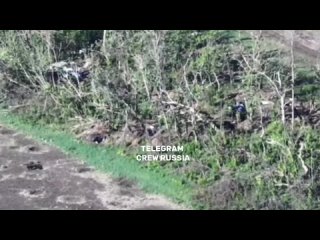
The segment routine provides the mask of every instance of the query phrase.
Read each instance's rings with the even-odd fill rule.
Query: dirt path
[[[82,209],[84,210],[95,209],[181,209],[182,208],[159,196],[149,195],[145,194],[133,184],[126,180],[115,180],[105,174],[100,173],[90,168],[80,161],[68,158],[65,154],[54,148],[38,143],[33,140],[0,125],[0,209]]]

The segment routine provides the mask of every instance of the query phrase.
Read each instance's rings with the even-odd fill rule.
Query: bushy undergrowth
[[[61,30],[57,31],[1,31],[0,36],[1,104],[14,110],[35,122],[56,123],[67,125],[70,120],[81,119],[95,119],[109,124],[112,133],[117,133],[129,125],[150,125],[162,134],[157,135],[157,145],[183,144],[185,153],[192,157],[191,162],[153,162],[145,165],[149,168],[164,168],[183,177],[185,182],[194,186],[195,201],[204,208],[215,209],[317,209],[319,204],[318,167],[319,132],[317,128],[320,114],[316,100],[312,96],[318,91],[319,71],[315,68],[299,68],[299,63],[290,53],[290,49],[271,49],[263,38],[240,31],[183,31],[126,30],[108,31]],[[69,85],[51,85],[45,78],[45,72],[51,63],[59,61],[81,61],[89,58],[92,64],[90,80],[79,86]],[[247,119],[242,122],[236,121],[228,110],[238,101],[244,101],[247,107]],[[152,143],[155,138],[141,138],[140,143]],[[84,56],[76,53],[81,49],[85,49]]]

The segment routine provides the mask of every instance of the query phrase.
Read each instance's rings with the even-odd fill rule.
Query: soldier
[[[242,102],[238,102],[235,106],[229,107],[229,115],[230,115],[234,118],[236,118],[237,122],[241,122],[247,119],[247,112],[245,104]]]
[[[241,122],[247,119],[247,112],[245,104],[242,102],[238,102],[240,103],[237,103],[235,107],[237,122]]]

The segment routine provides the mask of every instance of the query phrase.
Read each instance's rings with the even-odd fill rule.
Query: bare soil
[[[147,194],[143,192],[133,183],[125,179],[114,179],[104,173],[99,172],[80,161],[69,157],[57,149],[37,142],[12,130],[0,125],[0,209],[17,210],[65,209],[74,210],[88,210],[92,209],[99,210],[133,210],[137,209],[142,210],[159,210],[182,209],[181,207],[160,196]]]
[[[294,51],[296,55],[301,57],[314,63],[318,63],[320,55],[320,30],[294,30],[294,34],[292,30],[263,30],[259,31],[255,30],[253,31],[249,31],[255,34],[261,34],[262,36],[274,41],[277,44],[279,44],[285,47],[291,47],[292,39],[293,36],[293,45]]]

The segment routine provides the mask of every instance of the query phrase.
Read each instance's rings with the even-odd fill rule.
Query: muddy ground
[[[91,210],[89,209],[104,210],[126,210],[124,209],[133,210],[149,210],[183,209],[160,196],[150,195],[143,193],[136,185],[129,181],[124,179],[113,179],[106,174],[101,173],[89,167],[82,162],[68,157],[57,149],[37,142],[12,130],[0,125],[0,209],[17,210],[48,209]]]

